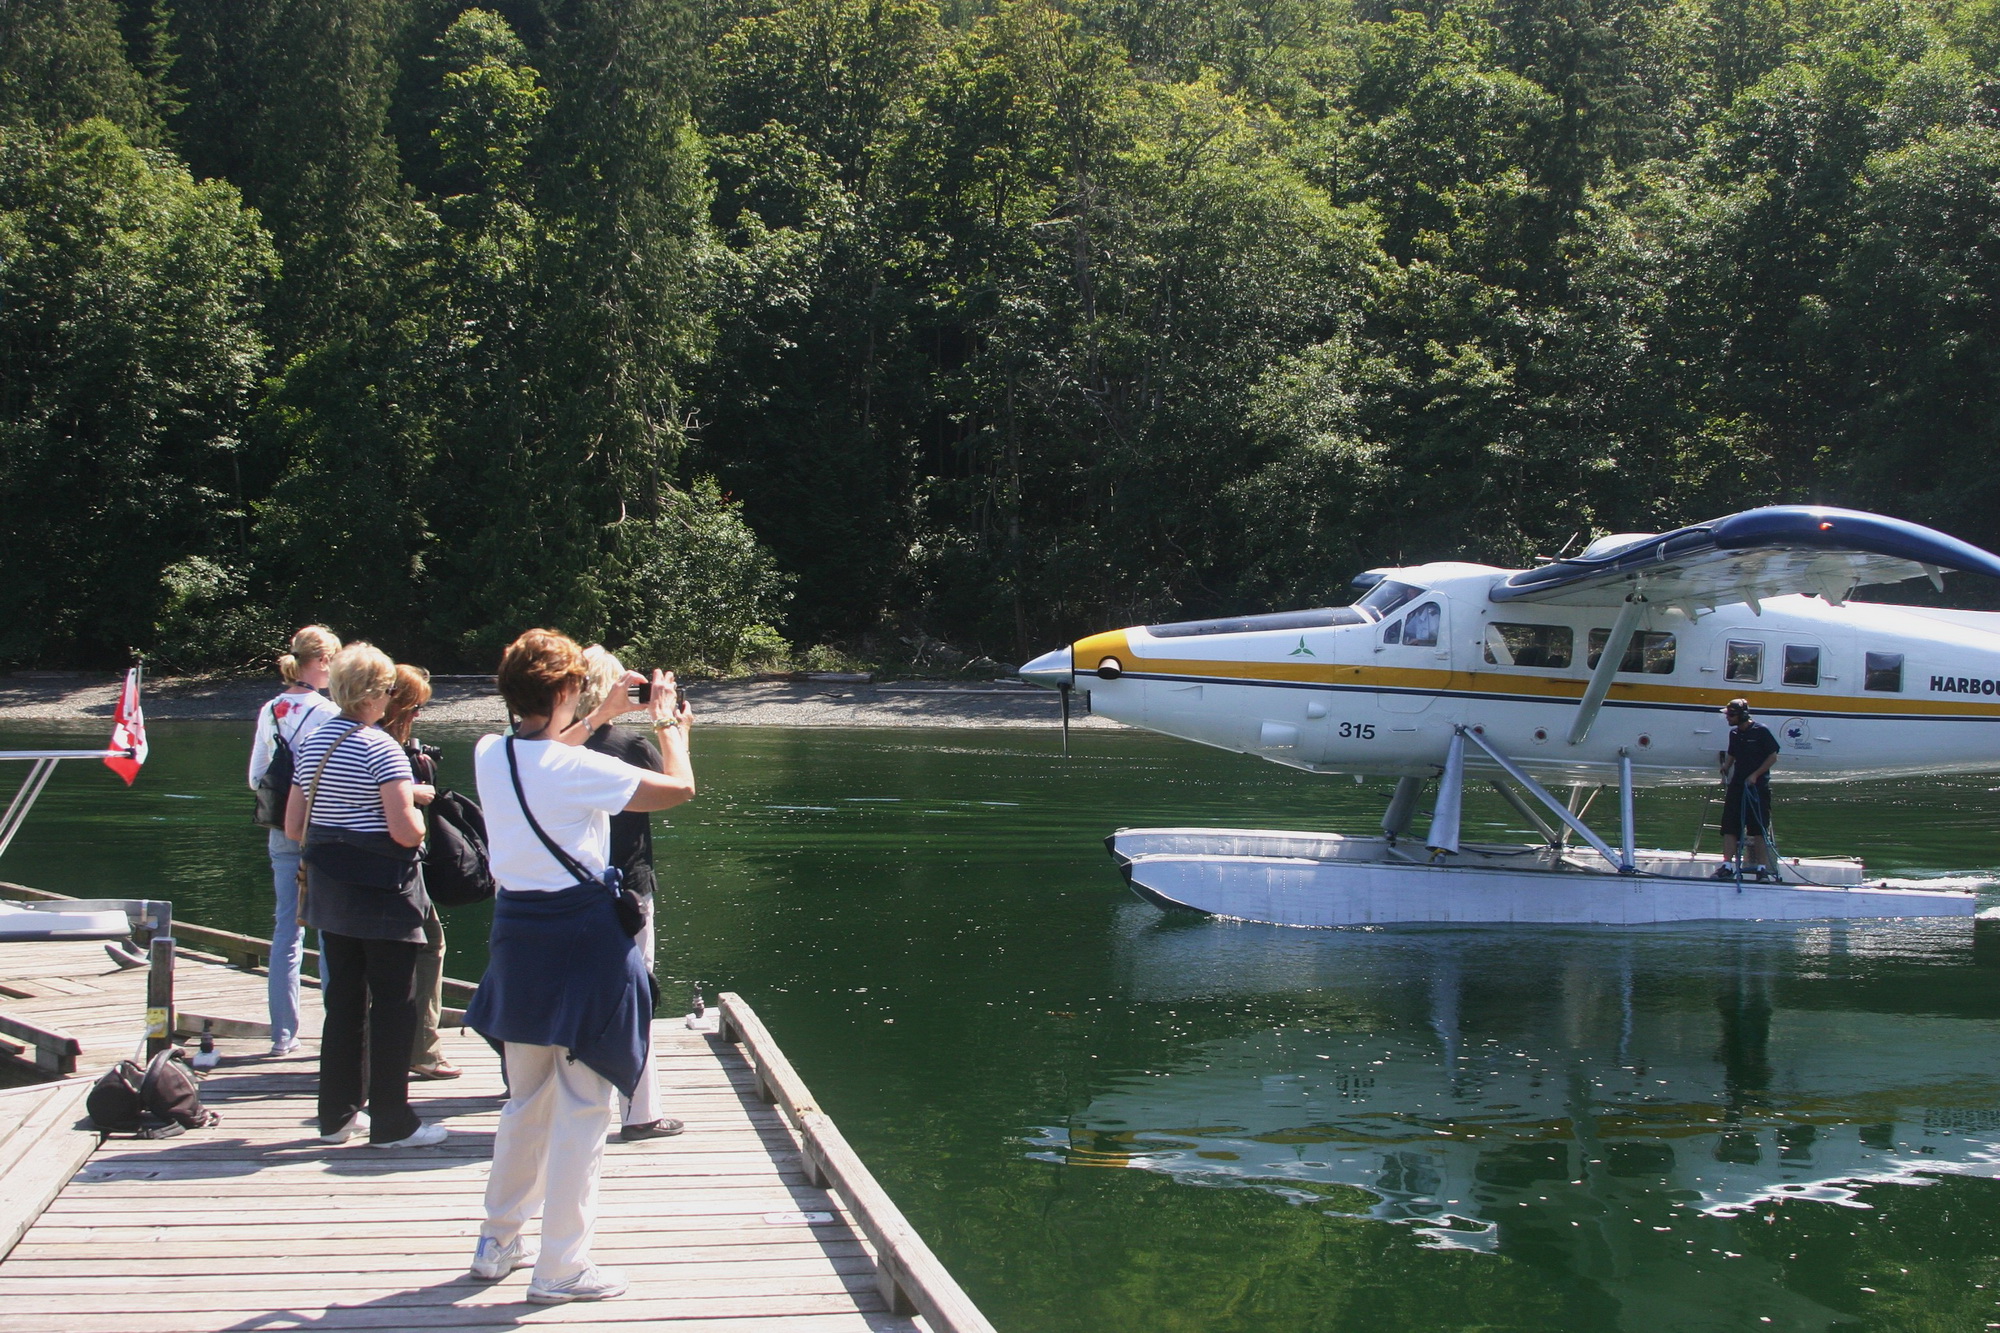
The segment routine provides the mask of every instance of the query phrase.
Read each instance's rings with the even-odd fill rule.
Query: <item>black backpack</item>
[[[273,721],[274,746],[271,762],[256,786],[254,822],[264,828],[282,831],[287,803],[295,772],[295,762],[293,753],[275,717]]]
[[[465,906],[491,899],[497,890],[490,869],[485,820],[479,804],[459,792],[439,791],[427,809],[427,840],[424,855],[424,885],[433,903],[442,909]]]
[[[86,1097],[86,1110],[93,1127],[106,1134],[129,1134],[148,1139],[173,1137],[190,1128],[208,1127],[221,1123],[219,1114],[204,1107],[184,1051],[172,1047],[155,1055],[143,1069],[134,1061],[121,1061],[98,1079]]]

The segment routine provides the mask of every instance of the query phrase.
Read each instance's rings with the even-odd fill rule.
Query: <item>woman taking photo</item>
[[[446,942],[437,908],[432,903],[425,925],[427,943],[417,962],[414,995],[417,1024],[411,1055],[411,1076],[419,1079],[440,1080],[459,1078],[463,1072],[445,1057],[440,1033],[441,989]],[[415,721],[432,695],[429,673],[421,667],[399,663],[395,666],[395,680],[381,727],[401,746],[412,767],[414,803],[420,808],[428,807],[436,796],[438,749],[422,744],[413,737]]]
[[[323,625],[309,625],[295,632],[288,651],[276,661],[287,688],[260,709],[248,769],[249,786],[256,792],[263,784],[281,745],[289,756],[296,756],[300,744],[320,725],[338,712],[321,692],[327,687],[329,662],[341,647],[341,640]],[[290,794],[281,790],[274,812],[280,816],[268,826],[267,848],[272,868],[275,909],[267,989],[272,1058],[290,1054],[299,1042],[300,968],[303,931],[298,918],[299,845],[282,828],[282,812]],[[265,803],[260,800],[260,820],[264,818]]]
[[[509,1098],[501,1114],[485,1200],[486,1218],[471,1267],[474,1276],[493,1280],[532,1263],[527,1299],[541,1304],[610,1298],[626,1290],[625,1277],[590,1262],[597,1185],[613,1090],[632,1095],[649,1051],[653,1002],[651,981],[613,889],[605,882],[611,813],[663,810],[687,801],[696,791],[686,743],[691,719],[668,674],[655,671],[649,708],[666,770],[657,774],[581,747],[592,726],[637,707],[620,687],[584,722],[574,716],[586,672],[582,651],[565,635],[530,629],[506,649],[497,680],[509,710],[518,717],[513,735],[483,737],[474,754],[478,793],[486,814],[492,873],[498,885],[487,969],[465,1022],[491,1041],[503,1043]],[[543,1217],[540,1253],[522,1231],[538,1210]]]
[[[354,643],[342,649],[330,665],[329,690],[341,714],[312,733],[298,751],[285,831],[301,845],[307,876],[303,918],[321,932],[324,1020],[320,1059],[318,1114],[322,1141],[338,1144],[365,1130],[373,1147],[424,1147],[442,1142],[448,1134],[442,1125],[421,1123],[408,1102],[409,1057],[415,1032],[414,975],[430,908],[416,851],[424,836],[424,822],[415,805],[413,774],[401,746],[379,727],[396,677],[393,662],[370,644]]]
[[[645,913],[645,923],[636,939],[641,957],[650,972],[655,969],[656,878],[653,857],[651,813],[622,811],[609,816],[610,864],[621,873],[621,887],[635,893]],[[656,1065],[650,1048],[633,1094],[621,1098],[621,1141],[630,1142],[679,1134],[684,1127],[681,1121],[660,1116]],[[582,743],[589,749],[651,772],[665,772],[663,757],[643,729],[618,727],[607,721],[591,730]],[[587,675],[577,707],[595,714],[614,694],[628,688],[628,673],[617,658],[597,644],[584,650]]]

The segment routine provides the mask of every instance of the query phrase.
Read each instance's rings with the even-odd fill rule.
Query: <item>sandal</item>
[[[410,1071],[411,1077],[422,1080],[446,1080],[458,1078],[464,1071],[447,1060],[440,1060],[437,1064],[426,1066],[413,1066]]]

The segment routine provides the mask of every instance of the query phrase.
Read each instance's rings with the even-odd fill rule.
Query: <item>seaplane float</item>
[[[1022,666],[1022,679],[1061,691],[1066,722],[1072,690],[1086,693],[1091,711],[1134,726],[1316,772],[1396,780],[1377,834],[1208,828],[1121,828],[1106,842],[1132,890],[1157,906],[1294,926],[1524,922],[1628,925],[1680,921],[1973,916],[1971,891],[1869,879],[1856,859],[1767,855],[1767,866],[1704,852],[1636,848],[1634,806],[1639,788],[1717,781],[1718,755],[1728,744],[1723,704],[1742,696],[1776,736],[1786,783],[2000,770],[2000,614],[1851,600],[1858,589],[1964,572],[2000,579],[2000,557],[1946,534],[1890,517],[1837,508],[1774,505],[1660,534],[1606,535],[1575,556],[1521,571],[1448,561],[1360,574],[1352,605],[1119,629],[1085,637]],[[1479,844],[1460,838],[1464,784],[1487,780],[1542,840],[1531,844]],[[1585,821],[1591,796],[1615,786],[1620,829],[1616,847]],[[1435,781],[1433,814],[1421,841],[1408,837],[1425,786]]]

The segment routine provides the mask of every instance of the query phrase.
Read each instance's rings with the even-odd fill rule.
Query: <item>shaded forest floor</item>
[[[690,684],[687,691],[699,725],[1055,728],[1059,719],[1057,695],[1049,691],[1003,682],[950,684],[928,681],[853,683],[754,680]],[[0,725],[110,724],[120,677],[111,674],[27,672],[0,676]],[[267,679],[166,678],[147,681],[143,705],[149,720],[249,721],[275,690]],[[423,726],[497,726],[506,723],[505,710],[488,676],[434,677],[435,697],[424,709]],[[1117,723],[1086,715],[1079,706],[1073,726],[1112,727]]]

